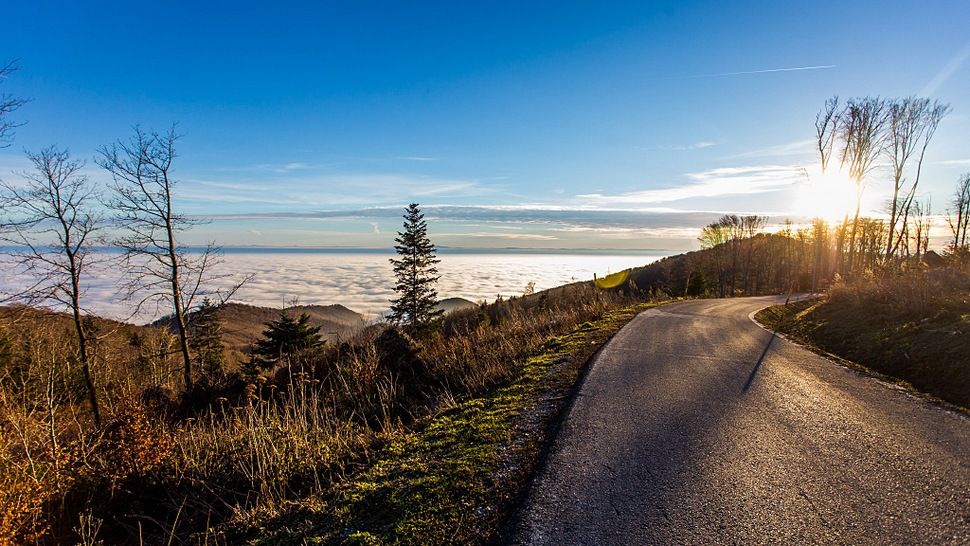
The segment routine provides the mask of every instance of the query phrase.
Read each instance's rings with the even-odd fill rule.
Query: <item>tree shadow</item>
[[[777,331],[772,331],[769,339],[763,351],[758,359],[742,389],[742,392],[746,392],[752,384],[762,364],[774,341],[778,336]]]

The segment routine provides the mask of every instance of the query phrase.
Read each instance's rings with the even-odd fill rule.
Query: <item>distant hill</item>
[[[478,304],[466,299],[458,297],[454,297],[448,298],[439,301],[436,307],[437,309],[441,309],[446,315],[452,312],[474,307],[478,307]]]
[[[280,312],[279,308],[262,307],[239,303],[228,303],[221,306],[217,313],[222,323],[224,335],[222,339],[235,359],[242,360],[253,342],[260,338],[266,323],[277,319]],[[301,305],[286,308],[286,314],[296,317],[303,313],[309,314],[312,326],[319,326],[321,335],[328,340],[346,339],[364,328],[368,322],[364,316],[341,305]],[[175,328],[171,317],[166,317],[153,324]]]
[[[73,316],[65,311],[57,311],[39,307],[32,307],[20,305],[0,306],[0,324],[11,325],[24,325],[31,328],[44,327],[51,327],[64,328],[70,335],[74,335],[74,329]],[[86,327],[93,328],[97,335],[101,335],[107,332],[123,331],[127,333],[136,332],[141,327],[131,324],[91,315],[85,315]]]

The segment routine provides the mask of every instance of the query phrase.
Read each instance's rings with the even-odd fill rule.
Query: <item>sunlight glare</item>
[[[842,220],[845,214],[850,213],[854,209],[856,197],[856,189],[854,184],[842,173],[835,171],[825,175],[815,174],[805,183],[800,186],[796,195],[795,209],[798,213],[807,217],[820,217],[833,223]]]

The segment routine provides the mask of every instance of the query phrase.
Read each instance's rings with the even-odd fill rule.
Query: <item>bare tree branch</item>
[[[239,284],[229,289],[206,290],[206,286],[229,275],[215,275],[213,271],[220,262],[220,249],[210,243],[198,257],[185,252],[178,241],[179,234],[203,222],[175,212],[174,193],[177,182],[173,177],[172,168],[176,156],[176,144],[179,137],[173,125],[166,133],[147,132],[136,126],[131,140],[117,142],[99,149],[98,164],[112,175],[113,196],[107,204],[116,214],[115,221],[125,232],[115,243],[123,250],[123,262],[128,274],[124,287],[128,300],[135,304],[134,313],[139,313],[148,305],[154,305],[156,312],[167,306],[170,310],[178,333],[183,363],[183,378],[187,389],[192,386],[192,360],[188,338],[187,319],[202,295],[222,303],[234,294]]]
[[[6,93],[0,93],[0,148],[9,146],[13,130],[24,123],[18,123],[10,119],[9,115],[24,105],[27,101],[23,99],[15,97]],[[0,82],[15,73],[19,68],[14,60],[0,68]]]
[[[894,101],[889,106],[886,150],[892,163],[893,175],[893,193],[889,208],[890,215],[889,219],[885,257],[887,263],[896,252],[900,244],[907,240],[902,233],[907,229],[910,209],[918,186],[926,150],[941,120],[951,110],[949,105],[923,98],[910,97]],[[907,165],[915,154],[916,170],[908,189],[905,188],[907,182],[906,173]],[[900,221],[902,224],[898,234],[896,228]]]
[[[89,340],[84,327],[81,302],[83,295],[82,278],[86,276],[92,263],[90,259],[90,245],[98,240],[103,218],[92,210],[98,196],[86,177],[80,173],[85,162],[71,159],[68,152],[50,146],[37,153],[26,153],[35,170],[22,173],[24,184],[19,187],[0,181],[0,206],[9,219],[0,229],[0,240],[14,247],[8,253],[18,268],[33,281],[31,285],[5,297],[7,301],[16,300],[29,304],[53,305],[68,309],[72,316],[78,341],[80,365],[95,424],[100,424],[100,413],[97,395],[90,369]]]

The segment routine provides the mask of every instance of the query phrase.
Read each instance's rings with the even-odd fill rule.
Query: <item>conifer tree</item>
[[[395,248],[400,258],[391,260],[396,278],[395,289],[399,296],[392,301],[390,321],[403,326],[412,334],[417,334],[428,329],[440,320],[443,311],[437,307],[438,303],[435,285],[440,278],[436,265],[440,262],[435,255],[436,250],[427,235],[427,224],[417,203],[411,203],[406,210],[403,232],[398,232]]]
[[[190,322],[190,333],[189,344],[196,356],[197,367],[205,374],[217,374],[223,370],[226,361],[225,352],[225,347],[222,340],[222,323],[217,313],[219,308],[206,296],[199,309],[192,315]]]
[[[282,309],[277,320],[266,323],[267,328],[263,333],[264,339],[259,340],[256,344],[253,351],[253,365],[264,368],[268,368],[282,360],[320,348],[324,343],[319,332],[322,327],[314,327],[309,324],[310,316],[306,313],[302,313],[296,320]]]

